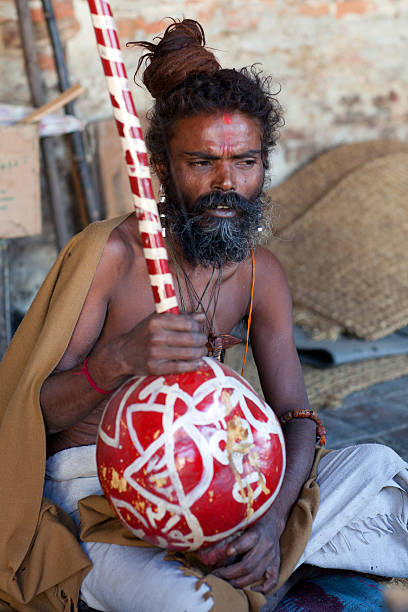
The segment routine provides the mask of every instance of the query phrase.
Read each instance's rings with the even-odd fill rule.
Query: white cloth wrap
[[[210,588],[203,584],[196,590],[197,581],[196,577],[186,576],[181,570],[181,564],[173,561],[164,561],[167,551],[155,548],[130,547],[104,543],[81,542],[82,546],[92,561],[93,567],[84,580],[81,587],[81,598],[91,607],[104,612],[191,612],[208,612],[213,606],[212,597],[206,600],[202,597]],[[97,475],[96,460],[96,445],[66,449],[52,456],[47,460],[44,496],[56,503],[72,517],[75,523],[79,524],[78,500],[92,494],[103,494]]]
[[[347,569],[384,576],[408,577],[408,464],[391,448],[377,444],[363,444],[328,453],[319,463],[317,481],[320,487],[321,501],[308,544],[298,564],[307,563],[327,568]]]
[[[365,444],[330,452],[319,462],[317,481],[320,487],[321,501],[308,544],[298,564],[307,563],[327,568],[348,569],[385,576],[408,577],[408,464],[390,448],[375,444]],[[210,589],[205,584],[196,590],[197,579],[183,574],[176,562],[163,561],[167,552],[154,548],[140,548],[97,543],[81,542],[94,565],[82,584],[81,596],[88,605],[102,611],[111,612],[143,612],[148,609],[152,612],[208,612],[213,604],[212,598],[204,600],[203,595]],[[64,450],[47,459],[44,495],[59,504],[78,524],[79,518],[77,500],[92,494],[102,494],[96,470],[95,445]]]

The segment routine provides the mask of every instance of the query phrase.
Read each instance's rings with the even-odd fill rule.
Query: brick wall
[[[125,0],[111,0],[122,41],[152,38],[163,30],[166,16],[197,18],[204,25],[208,44],[216,50],[223,66],[240,66],[260,61],[282,87],[280,98],[286,113],[286,126],[282,133],[280,150],[273,157],[273,182],[278,182],[317,152],[343,142],[379,138],[407,139],[408,47],[408,3],[404,0],[250,0],[156,0],[140,0],[136,3]],[[79,81],[87,87],[87,93],[77,104],[78,112],[87,120],[108,116],[110,112],[103,76],[97,55],[86,0],[54,0],[61,36],[65,46],[72,82]],[[0,69],[3,77],[0,83],[0,102],[22,102],[30,100],[24,74],[14,3],[9,0],[0,0]],[[50,96],[54,93],[56,81],[51,50],[48,40],[40,0],[29,0],[38,46],[38,57]],[[125,59],[130,76],[135,71],[139,52],[134,49],[124,49]],[[144,91],[135,86],[134,93],[138,108],[145,109],[151,103]]]
[[[282,88],[279,98],[285,110],[286,126],[282,131],[280,145],[272,156],[271,183],[277,183],[317,153],[341,143],[382,138],[407,140],[408,136],[408,26],[408,2],[404,0],[170,0],[111,0],[122,42],[152,38],[164,29],[166,16],[196,18],[204,25],[209,46],[215,49],[223,67],[237,67],[261,61],[266,72],[271,73]],[[76,104],[77,112],[85,121],[110,116],[111,111],[95,43],[86,0],[53,0],[72,82],[81,82],[88,90]],[[10,244],[12,301],[21,311],[27,306],[54,258],[52,228],[48,222],[42,236],[31,239],[16,239]],[[17,21],[14,0],[0,0],[0,102],[22,104],[30,102]],[[55,94],[57,82],[52,54],[40,0],[29,0],[37,44],[38,59],[49,99]],[[137,109],[144,110],[151,104],[149,98],[142,88],[133,86]],[[129,75],[133,74],[139,54],[136,49],[123,49]]]
[[[2,76],[0,84],[0,102],[20,104],[30,104],[30,94],[26,80],[24,66],[20,36],[15,7],[13,0],[0,0],[0,72]],[[56,79],[54,59],[42,8],[41,0],[28,0],[33,26],[37,48],[37,60],[42,73],[44,84],[50,91],[51,96],[56,90]],[[63,45],[78,33],[80,25],[76,18],[72,0],[54,0],[54,8]]]

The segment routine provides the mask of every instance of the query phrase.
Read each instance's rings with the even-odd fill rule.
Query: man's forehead
[[[190,151],[200,151],[203,147],[210,149],[224,147],[226,143],[235,149],[250,150],[260,149],[261,137],[260,125],[258,119],[237,111],[226,111],[209,114],[201,114],[177,120],[173,128],[173,133],[170,142],[171,147],[179,153],[185,150]]]

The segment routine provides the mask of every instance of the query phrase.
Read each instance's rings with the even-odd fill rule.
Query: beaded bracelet
[[[95,382],[93,380],[89,372],[87,367],[87,363],[89,358],[89,356],[84,359],[82,366],[82,369],[78,372],[74,373],[74,375],[78,375],[85,374],[86,377],[89,383],[92,387],[94,389],[101,394],[108,395],[112,394],[113,393],[115,389],[109,390],[104,390],[97,386]]]
[[[300,418],[308,418],[312,420],[316,423],[317,427],[316,436],[316,443],[320,446],[325,446],[326,442],[326,430],[317,414],[314,410],[308,409],[301,409],[289,411],[282,415],[279,419],[282,424],[286,423],[293,419]]]

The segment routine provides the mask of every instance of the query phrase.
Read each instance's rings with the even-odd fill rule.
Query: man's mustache
[[[214,209],[221,205],[229,207],[239,212],[252,213],[259,207],[259,200],[252,201],[247,199],[238,193],[233,191],[214,191],[199,197],[194,203],[192,207],[188,212],[189,217],[199,216],[209,210]]]

